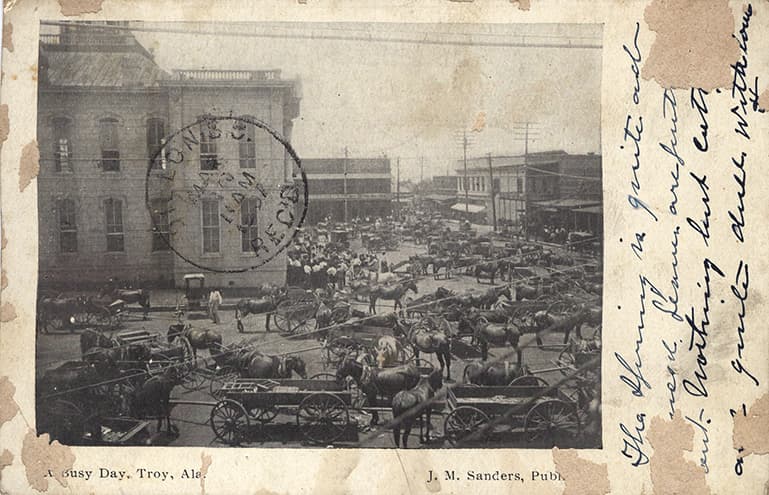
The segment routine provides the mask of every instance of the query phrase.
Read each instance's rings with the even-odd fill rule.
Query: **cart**
[[[282,413],[295,416],[295,424],[304,439],[311,443],[319,445],[331,445],[349,432],[351,427],[349,409],[351,402],[350,390],[332,380],[254,379],[237,379],[224,384],[220,391],[221,398],[212,409],[210,417],[210,424],[217,439],[229,445],[235,445],[259,435],[266,424],[270,423]]]
[[[203,301],[205,281],[205,275],[201,273],[192,273],[184,275],[185,291],[185,297],[187,301],[187,311],[201,309],[201,301]]]
[[[296,334],[309,332],[314,329],[315,323],[314,319],[319,305],[319,301],[314,293],[301,288],[293,287],[288,288],[285,296],[277,305],[273,318],[278,329],[282,332],[288,334]]]
[[[449,411],[444,420],[444,437],[451,445],[456,446],[477,442],[484,443],[510,438],[520,440],[533,447],[551,448],[556,445],[563,448],[574,445],[581,433],[581,417],[576,404],[558,390],[542,385],[482,386],[459,385],[448,389],[447,396],[447,406]]]

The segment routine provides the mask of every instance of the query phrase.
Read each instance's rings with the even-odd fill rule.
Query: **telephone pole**
[[[396,213],[397,211],[396,221],[400,221],[400,159],[398,156],[396,159]]]
[[[348,148],[346,145],[344,149],[343,172],[343,194],[344,216],[344,222],[347,223],[348,221],[348,198],[347,175],[349,153]]]
[[[488,160],[489,172],[490,196],[492,209],[492,219],[493,229],[495,233],[497,230],[497,220],[495,200],[495,196],[494,183],[492,161],[491,153],[488,153],[487,156]]]
[[[536,123],[528,121],[515,124],[513,128],[513,140],[524,141],[524,145],[523,182],[522,180],[523,190],[517,190],[518,197],[524,206],[524,224],[523,226],[526,240],[529,240],[529,226],[531,215],[528,186],[528,163],[529,141],[539,136],[538,133],[540,129],[536,127]],[[515,215],[519,218],[518,211]],[[519,203],[516,200],[516,205]]]

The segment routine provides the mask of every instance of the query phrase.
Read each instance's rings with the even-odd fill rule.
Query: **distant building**
[[[552,151],[513,156],[491,156],[491,173],[489,167],[489,157],[468,158],[466,180],[464,162],[458,161],[456,168],[456,202],[450,207],[457,215],[490,224],[494,221],[493,216],[491,187],[493,183],[497,223],[521,226],[527,216],[530,222],[563,224],[573,229],[600,230],[602,213],[601,156],[593,154],[571,154],[561,151]]]
[[[293,170],[281,145],[253,124],[241,129],[246,137],[239,142],[213,141],[200,130],[192,129],[184,164],[168,186],[152,192],[152,209],[145,202],[146,176],[162,177],[168,164],[165,137],[207,114],[231,112],[260,119],[290,140],[293,119],[299,115],[298,82],[280,78],[280,71],[179,70],[169,73],[158,67],[150,53],[129,33],[124,22],[105,22],[87,26],[63,26],[55,32],[41,34],[37,132],[41,167],[38,179],[39,233],[39,269],[41,286],[101,286],[109,276],[153,286],[181,286],[184,273],[201,270],[171,252],[165,238],[175,246],[183,246],[188,259],[206,267],[235,270],[256,264],[250,242],[263,228],[276,200],[244,196],[237,221],[249,216],[248,226],[241,232],[224,224],[226,188],[212,185],[194,206],[178,204],[178,198],[191,192],[195,182],[226,172],[236,175],[255,169],[266,188],[275,188],[292,181]],[[280,254],[256,271],[206,274],[208,286],[251,286],[267,282],[284,283],[286,258]]]
[[[350,221],[356,217],[384,217],[392,214],[393,189],[390,168],[390,160],[386,158],[329,158],[325,159],[302,159],[302,167],[307,175],[309,192],[309,208],[306,222],[312,224],[322,221],[328,217],[337,222]]]

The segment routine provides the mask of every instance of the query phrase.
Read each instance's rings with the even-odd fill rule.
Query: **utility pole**
[[[343,193],[344,215],[344,222],[347,223],[348,221],[348,198],[347,175],[349,153],[348,148],[346,145],[344,149],[343,172]]]
[[[524,233],[527,240],[529,239],[529,226],[531,215],[528,186],[528,157],[529,141],[538,136],[539,129],[536,127],[537,123],[527,121],[518,123],[513,127],[513,140],[524,140],[524,148],[523,178],[522,182],[523,190],[518,190],[518,196],[524,206]],[[515,177],[519,177],[518,171]]]
[[[400,159],[398,156],[396,159],[396,210],[397,212],[396,221],[400,221]]]
[[[467,160],[467,150],[468,142],[466,129],[463,133],[463,151],[464,173],[464,179],[463,183],[465,192],[465,201],[466,213],[469,218],[469,200],[468,183]]]
[[[489,172],[490,195],[492,210],[492,217],[493,231],[496,232],[497,230],[497,220],[495,200],[495,196],[494,183],[492,161],[491,153],[486,154],[488,158]]]

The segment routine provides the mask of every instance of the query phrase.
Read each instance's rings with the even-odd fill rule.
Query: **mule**
[[[393,426],[393,435],[396,447],[400,447],[401,428],[403,432],[402,438],[403,448],[407,448],[408,438],[415,420],[419,418],[420,426],[420,443],[429,443],[430,439],[431,416],[432,408],[431,403],[436,391],[442,387],[442,372],[436,370],[427,377],[422,376],[416,386],[408,390],[398,392],[392,399],[392,412],[395,424]]]
[[[197,362],[197,350],[201,350],[208,349],[211,356],[221,347],[223,340],[222,336],[218,331],[211,329],[205,329],[195,328],[180,323],[178,324],[170,325],[167,334],[168,343],[172,343],[177,337],[184,337],[191,343],[193,354],[193,359]]]
[[[481,284],[481,275],[490,280],[490,284],[494,284],[495,277],[500,269],[500,265],[499,262],[494,261],[492,262],[488,262],[476,264],[474,268],[474,276],[476,277],[477,283]]]
[[[503,324],[497,324],[491,323],[483,317],[478,317],[475,322],[475,326],[474,333],[475,341],[479,343],[481,348],[481,359],[485,362],[488,358],[488,350],[489,344],[500,346],[510,344],[517,353],[518,361],[521,362],[521,356],[522,352],[518,345],[520,338],[520,332],[516,326],[509,321]]]
[[[302,358],[294,355],[288,356],[281,356],[267,355],[257,351],[251,351],[240,357],[240,361],[238,369],[243,378],[261,378],[284,379],[291,378],[293,372],[295,372],[303,379],[307,378],[306,364]]]
[[[242,318],[251,314],[266,314],[265,332],[270,332],[270,322],[272,314],[277,309],[277,297],[273,295],[258,299],[253,299],[247,298],[241,299],[236,303],[235,312],[235,316],[239,333],[243,333],[245,330],[242,322]]]
[[[376,286],[371,289],[369,296],[369,314],[376,314],[376,303],[378,299],[390,300],[394,300],[394,311],[396,311],[403,308],[402,298],[410,289],[416,294],[418,290],[416,283],[413,279],[408,281],[391,287],[381,286]]]
[[[133,417],[142,419],[147,418],[158,418],[157,432],[161,431],[163,419],[167,423],[167,433],[178,433],[178,429],[171,424],[170,414],[173,407],[170,402],[170,396],[174,387],[181,383],[181,376],[172,365],[166,369],[164,373],[153,376],[137,386],[133,392],[129,406]]]
[[[514,364],[509,361],[488,363],[476,361],[467,364],[463,372],[463,379],[465,383],[486,386],[507,386],[514,380],[522,376],[530,374],[529,370],[519,362]]]
[[[413,325],[410,329],[399,328],[393,329],[397,332],[396,336],[403,336],[412,347],[414,352],[415,358],[419,359],[420,352],[435,354],[439,362],[441,371],[446,370],[446,380],[451,381],[450,369],[451,363],[451,341],[450,337],[451,329],[447,321],[443,320],[446,324],[427,324],[420,322]],[[434,321],[430,318],[428,321]]]
[[[453,258],[450,256],[442,256],[440,257],[434,257],[432,262],[433,272],[433,276],[435,280],[439,280],[439,272],[442,267],[445,271],[445,279],[451,279],[451,272],[453,268]]]
[[[412,388],[419,382],[420,374],[415,364],[411,363],[393,367],[379,369],[358,361],[353,355],[347,355],[341,361],[336,372],[337,383],[344,384],[347,378],[351,377],[365,397],[365,404],[372,408],[376,406],[378,397],[390,398],[400,391]],[[379,420],[378,412],[373,408],[371,422],[372,426],[377,424]]]

